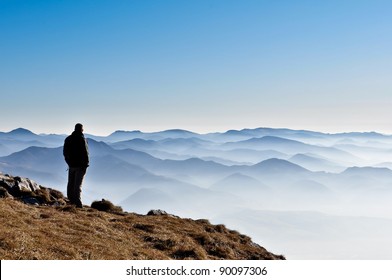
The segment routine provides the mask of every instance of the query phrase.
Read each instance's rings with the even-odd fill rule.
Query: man
[[[73,133],[65,139],[63,150],[63,153],[65,160],[69,167],[68,179],[67,192],[67,196],[71,204],[75,204],[77,208],[82,208],[81,193],[83,180],[86,173],[87,168],[89,165],[89,155],[87,142],[84,136],[83,131],[83,125],[79,123],[75,125],[75,129]]]

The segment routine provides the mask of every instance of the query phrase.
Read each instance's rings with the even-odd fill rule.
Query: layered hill
[[[177,129],[157,132],[119,131],[107,136],[87,135],[90,154],[90,165],[83,184],[83,201],[90,205],[96,198],[104,198],[114,202],[128,212],[145,213],[152,209],[163,209],[170,213],[196,220],[207,217],[214,224],[224,224],[250,236],[257,243],[267,245],[274,252],[284,252],[289,259],[314,259],[327,257],[333,259],[390,259],[392,255],[390,236],[392,232],[392,161],[392,135],[384,135],[372,132],[366,133],[353,132],[333,134],[302,130],[262,128],[235,130],[203,134]],[[67,167],[62,154],[62,148],[66,134],[36,134],[26,129],[21,128],[8,132],[0,132],[0,172],[28,177],[46,186],[54,187],[65,193],[67,183]],[[304,220],[301,216],[304,212],[321,213],[331,220],[330,226],[320,215],[312,215]],[[48,190],[28,201],[46,200]],[[67,207],[56,201],[52,207]],[[346,225],[350,225],[351,235],[347,235]],[[373,228],[383,228],[382,232]]]
[[[102,259],[106,260],[131,259],[231,259],[239,260],[254,259],[284,259],[283,256],[273,254],[254,242],[248,237],[236,231],[227,229],[224,225],[213,225],[207,220],[198,220],[186,219],[171,215],[163,211],[151,211],[146,215],[123,212],[121,208],[114,206],[108,201],[94,202],[91,206],[78,209],[68,204],[67,200],[59,191],[41,186],[29,179],[0,174],[0,245],[0,259]]]

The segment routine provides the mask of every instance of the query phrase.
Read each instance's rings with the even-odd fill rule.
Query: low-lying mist
[[[291,259],[392,259],[392,248],[390,238],[392,229],[392,137],[375,133],[322,134],[317,132],[261,128],[252,130],[230,131],[223,133],[201,134],[178,130],[153,133],[131,132],[114,133],[107,137],[89,136],[91,163],[83,185],[83,200],[86,205],[100,198],[108,199],[130,212],[146,213],[152,209],[162,209],[178,216],[208,219],[215,223],[223,223],[250,236],[257,242]],[[0,159],[0,168],[2,172],[31,178],[42,184],[65,191],[67,174],[61,148],[64,137],[30,134],[28,139],[8,133],[1,133],[0,140],[3,155]],[[29,147],[27,143],[32,141],[39,146]]]

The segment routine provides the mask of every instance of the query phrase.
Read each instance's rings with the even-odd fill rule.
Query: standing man
[[[65,139],[63,153],[65,160],[69,167],[68,179],[67,192],[67,196],[71,204],[75,204],[77,208],[82,208],[81,193],[83,180],[86,173],[87,168],[89,165],[89,155],[87,142],[84,136],[83,131],[83,125],[79,123],[75,125],[75,129],[73,133]]]

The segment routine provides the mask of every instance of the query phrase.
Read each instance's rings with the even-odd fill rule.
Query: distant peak
[[[309,171],[301,166],[293,163],[289,161],[282,159],[275,158],[272,158],[265,160],[253,166],[262,167],[268,167],[268,168],[272,169],[281,170],[279,171],[287,170],[307,172]]]
[[[179,134],[181,134],[179,135],[185,134],[189,135],[190,134],[192,135],[197,134],[191,131],[180,129],[169,129],[167,130],[161,131],[161,133]]]
[[[163,131],[167,132],[190,132],[190,131],[182,129],[170,129],[166,130]]]
[[[139,130],[129,131],[123,130],[117,130],[113,133],[129,133],[142,132]]]
[[[117,130],[111,134],[111,136],[114,135],[131,134],[134,133],[141,133],[141,131],[139,130],[130,131],[122,130]]]
[[[35,135],[34,133],[29,130],[28,130],[24,128],[19,128],[15,129],[9,132],[8,134],[19,135]]]

